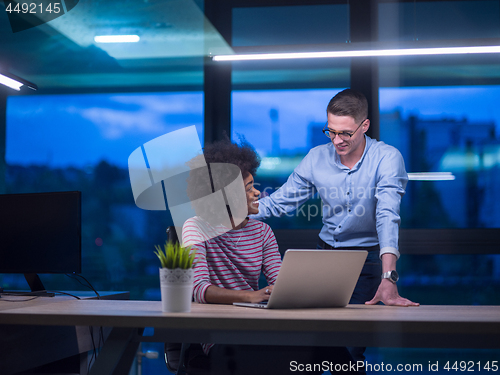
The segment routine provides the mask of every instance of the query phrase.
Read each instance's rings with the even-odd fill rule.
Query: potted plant
[[[162,307],[162,312],[189,312],[191,307],[193,283],[193,271],[195,256],[195,252],[191,252],[191,247],[181,247],[179,243],[174,243],[166,241],[163,249],[158,245],[155,246],[156,250],[155,254],[157,255],[161,263],[160,274],[160,280]]]

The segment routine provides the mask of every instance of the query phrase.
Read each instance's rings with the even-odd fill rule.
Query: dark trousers
[[[265,345],[261,346],[251,345],[232,345],[216,344],[210,351],[209,356],[211,367],[210,375],[280,375],[302,373],[321,375],[325,371],[332,369],[332,373],[339,374],[358,374],[352,367],[354,362],[346,347],[325,347],[277,346]]]
[[[334,248],[323,241],[324,240],[319,239],[317,247],[319,249],[346,250],[368,250],[368,255],[349,303],[352,304],[363,304],[366,302],[371,300],[375,295],[381,280],[382,268],[380,257],[380,246],[364,247]],[[364,347],[348,347],[347,348],[355,361],[364,361],[365,359],[364,353],[366,348]]]
[[[301,373],[320,375],[325,371],[332,369],[332,373],[339,374],[356,374],[353,360],[346,347],[317,347],[301,346],[237,345],[217,344],[212,347],[208,356],[204,354],[200,344],[191,344],[186,353],[185,363],[187,375],[279,375]],[[166,344],[165,348],[169,369],[178,370],[181,344]]]

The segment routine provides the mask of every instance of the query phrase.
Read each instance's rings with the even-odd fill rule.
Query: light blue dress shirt
[[[260,221],[271,216],[289,215],[312,196],[317,189],[322,201],[323,227],[319,235],[322,240],[333,247],[367,247],[380,245],[380,256],[385,253],[393,253],[399,258],[398,244],[400,217],[400,204],[408,179],[401,153],[395,148],[382,142],[377,141],[365,135],[366,145],[361,158],[351,170],[342,164],[333,144],[330,143],[313,148],[295,169],[283,186],[269,196],[262,198],[259,202],[259,214],[249,216]]]

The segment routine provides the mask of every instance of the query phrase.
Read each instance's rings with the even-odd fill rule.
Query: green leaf
[[[175,268],[188,269],[193,268],[195,264],[195,251],[191,252],[191,247],[181,247],[179,243],[174,244],[167,241],[164,246],[163,250],[159,245],[155,245],[155,253],[159,259],[162,268],[175,269]]]

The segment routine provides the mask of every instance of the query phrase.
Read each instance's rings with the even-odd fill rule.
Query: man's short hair
[[[330,101],[327,107],[327,114],[329,113],[338,116],[349,116],[353,118],[357,124],[365,120],[368,116],[368,103],[366,97],[361,92],[351,89],[345,89],[333,97]]]

